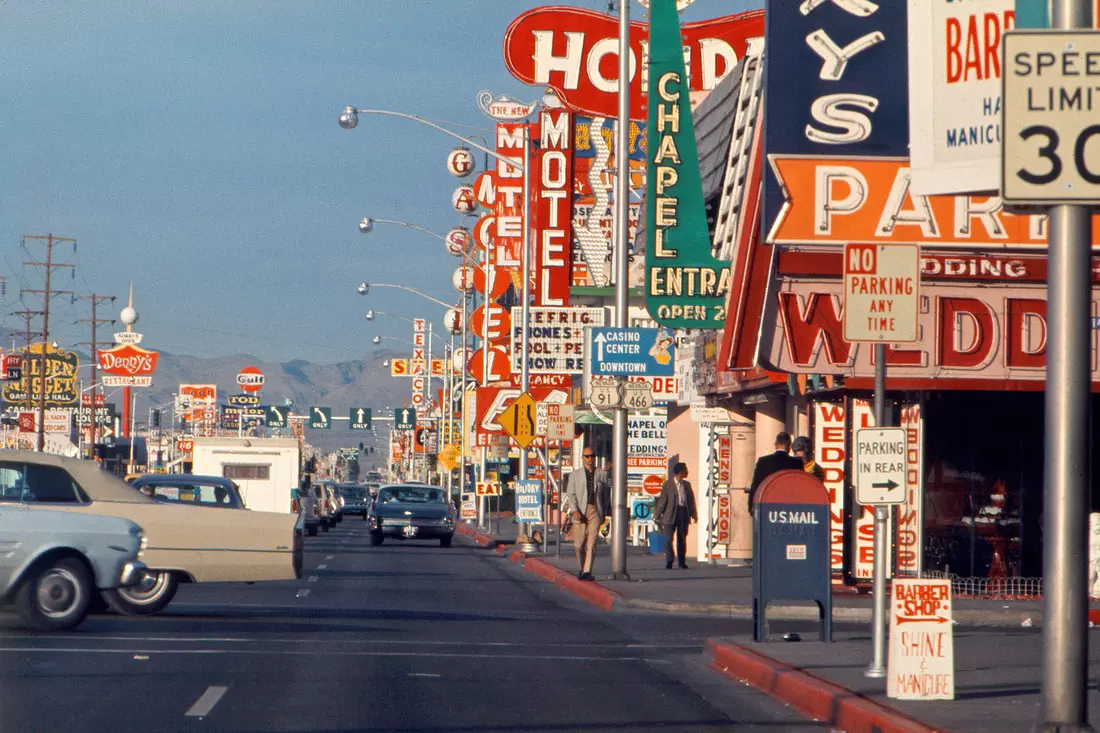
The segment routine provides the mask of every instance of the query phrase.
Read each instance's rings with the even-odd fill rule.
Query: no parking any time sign
[[[918,339],[919,270],[920,264],[919,246],[914,244],[846,244],[844,254],[844,313],[843,318],[844,340],[852,342],[890,343],[913,342]]]

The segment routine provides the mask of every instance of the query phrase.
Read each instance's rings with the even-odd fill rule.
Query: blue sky
[[[526,9],[549,3],[526,0],[424,0],[417,2],[310,0],[160,0],[150,3],[115,0],[8,0],[0,3],[0,272],[8,278],[0,328],[23,327],[11,311],[41,308],[34,295],[20,300],[20,288],[41,288],[41,277],[21,265],[43,254],[37,244],[22,245],[23,234],[52,234],[79,239],[77,249],[59,247],[59,259],[77,264],[75,280],[61,271],[56,288],[124,297],[131,278],[147,346],[201,357],[250,352],[263,359],[329,361],[362,357],[373,334],[408,337],[409,324],[393,319],[363,320],[367,308],[438,319],[443,309],[413,295],[380,290],[363,299],[354,292],[360,280],[410,285],[448,302],[457,299],[450,277],[457,264],[439,241],[415,231],[379,224],[369,236],[358,233],[357,222],[364,216],[405,220],[442,233],[459,221],[449,202],[457,182],[442,167],[454,141],[428,127],[395,118],[364,118],[354,132],[340,129],[335,120],[345,105],[386,108],[490,130],[474,99],[481,88],[534,100],[540,93],[509,76],[500,49],[508,23]],[[87,305],[55,300],[51,331],[64,346],[87,340]],[[685,21],[720,16],[760,6],[755,0],[698,0],[684,15]],[[604,11],[607,0],[575,0],[557,3]]]

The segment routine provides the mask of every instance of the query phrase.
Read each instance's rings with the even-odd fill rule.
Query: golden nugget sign
[[[75,354],[47,344],[45,356],[45,404],[47,409],[76,406],[78,399],[77,377],[79,357]],[[22,376],[20,380],[6,384],[3,389],[3,399],[10,404],[24,403],[31,399],[36,404],[42,392],[42,344],[32,344],[29,348],[19,349],[20,353],[24,354]]]

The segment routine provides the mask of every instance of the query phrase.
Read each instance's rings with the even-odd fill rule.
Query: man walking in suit
[[[785,470],[804,470],[803,461],[799,458],[789,455],[792,443],[790,435],[785,432],[780,432],[775,439],[775,452],[761,458],[757,461],[748,495],[748,502],[750,514],[754,511],[755,503],[754,499],[757,488],[767,477],[774,473]]]
[[[607,472],[596,470],[594,449],[586,446],[582,453],[583,467],[571,473],[566,484],[564,510],[572,517],[574,542],[579,567],[578,580],[594,580],[592,570],[599,531],[604,519],[609,514],[610,500],[610,485]]]
[[[678,557],[678,566],[687,570],[686,557],[687,534],[689,523],[697,522],[697,512],[694,492],[688,480],[688,466],[681,461],[674,466],[672,479],[666,481],[654,507],[654,518],[661,527],[665,540],[666,569],[671,569],[673,563]],[[674,534],[676,539],[675,554],[673,544]]]

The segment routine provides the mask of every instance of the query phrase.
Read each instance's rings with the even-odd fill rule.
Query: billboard
[[[79,401],[78,374],[79,358],[75,352],[68,351],[52,345],[45,345],[45,404],[47,408],[75,407]],[[43,387],[42,362],[43,344],[32,344],[17,351],[23,356],[20,379],[4,383],[2,390],[4,402],[8,404],[26,404],[31,401],[37,408]]]

